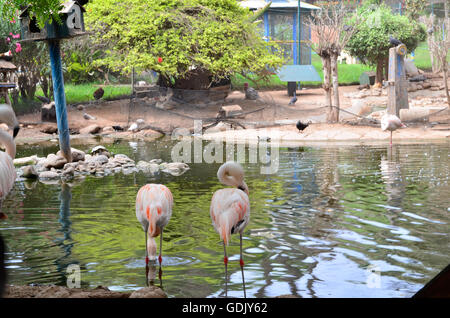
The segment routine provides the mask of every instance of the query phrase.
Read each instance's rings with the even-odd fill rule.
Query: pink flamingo
[[[13,186],[16,178],[16,171],[13,162],[16,152],[16,146],[12,137],[6,132],[0,129],[0,145],[4,145],[6,152],[0,151],[0,215],[2,215],[1,210],[3,200],[9,192]]]
[[[399,128],[403,128],[406,127],[396,115],[386,113],[382,118],[381,121],[381,127],[383,131],[387,131],[386,130],[390,131],[390,145],[392,148],[392,133]]]
[[[159,184],[148,184],[140,188],[137,195],[136,202],[136,216],[139,221],[140,222],[145,233],[146,249],[146,265],[148,265],[149,260],[156,261],[156,243],[154,238],[160,235],[160,248],[158,260],[161,266],[162,260],[162,252],[163,230],[168,223],[172,214],[173,198],[171,191],[166,186]]]
[[[225,185],[236,187],[235,189],[229,188],[221,189],[215,192],[212,198],[210,209],[210,214],[213,226],[223,240],[224,252],[225,276],[227,284],[227,269],[228,259],[226,250],[231,234],[239,233],[240,237],[240,263],[244,289],[244,297],[246,297],[244,275],[243,269],[244,265],[242,254],[242,234],[249,221],[250,213],[249,191],[244,179],[244,170],[237,162],[230,161],[223,164],[218,170],[217,175],[220,182]],[[227,292],[227,285],[224,290]]]

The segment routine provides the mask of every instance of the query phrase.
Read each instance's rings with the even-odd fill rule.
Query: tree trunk
[[[376,69],[376,78],[375,82],[381,84],[383,79],[383,72],[384,60],[383,58],[379,58],[377,62]]]
[[[448,64],[449,63],[445,62],[443,66],[443,73],[444,89],[446,94],[447,100],[448,105],[450,106],[450,97],[448,85]],[[444,61],[446,61],[447,60],[445,58]]]
[[[327,120],[329,123],[331,116],[331,114],[333,109],[332,105],[331,86],[331,61],[329,56],[322,56],[321,59],[322,59],[323,71],[324,78],[322,87],[325,91],[326,98],[325,103],[326,103],[326,107],[328,107],[327,116]]]
[[[334,107],[332,107],[330,115],[329,122],[334,123],[339,122],[340,101],[339,100],[339,89],[338,76],[337,61],[338,55],[336,54],[332,54],[331,57],[331,69],[332,79],[333,95]]]

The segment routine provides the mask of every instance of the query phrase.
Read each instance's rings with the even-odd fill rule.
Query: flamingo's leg
[[[245,280],[244,277],[244,264],[242,250],[242,233],[240,233],[240,262],[242,277],[243,284],[244,298],[246,298]]]
[[[147,266],[149,262],[148,253],[147,240],[148,232],[149,231],[145,230],[145,248],[146,252],[145,256],[146,254],[145,261],[145,262]]]
[[[162,263],[162,250],[163,234],[163,228],[161,228],[160,239],[160,246],[159,257],[158,259],[161,266]]]
[[[228,277],[227,272],[228,256],[227,258],[226,246],[225,242],[223,242],[224,250],[224,257],[225,273],[225,297],[227,297],[227,279]]]

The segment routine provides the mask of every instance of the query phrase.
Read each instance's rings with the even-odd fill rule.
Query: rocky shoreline
[[[68,163],[59,150],[56,154],[51,153],[45,157],[32,156],[14,159],[14,163],[19,177],[27,179],[37,179],[44,183],[50,183],[61,179],[65,181],[75,179],[81,179],[88,175],[92,175],[97,177],[101,177],[120,173],[129,174],[140,171],[152,175],[162,172],[175,176],[179,176],[185,173],[190,168],[186,163],[178,162],[167,163],[159,159],[153,159],[149,161],[138,161],[137,163],[126,155],[122,154],[112,154],[103,146],[100,145],[93,148],[87,153],[75,148],[71,148],[72,152],[72,162]]]

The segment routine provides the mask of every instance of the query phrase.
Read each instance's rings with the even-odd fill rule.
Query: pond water
[[[392,152],[385,146],[342,146],[279,148],[279,166],[277,174],[262,174],[258,163],[243,163],[250,192],[251,220],[244,233],[245,280],[247,297],[270,297],[287,294],[309,297],[410,297],[449,263],[450,247],[450,144],[394,145]],[[91,177],[62,186],[18,181],[2,206],[8,218],[0,221],[0,230],[8,245],[7,263],[10,284],[49,284],[66,285],[68,265],[77,264],[81,267],[81,287],[108,286],[111,290],[126,291],[146,287],[144,233],[135,216],[135,200],[138,189],[146,183],[163,183],[171,189],[175,202],[172,218],[164,231],[162,277],[162,287],[169,297],[224,297],[225,291],[222,242],[211,225],[209,206],[213,191],[225,187],[217,181],[216,173],[220,164],[193,163],[185,174],[177,177],[162,173],[152,177],[141,172],[127,175],[121,173],[101,178]],[[127,154],[136,161],[160,158],[170,162],[171,141],[163,139],[153,142],[137,142],[119,141],[105,146],[114,152]],[[230,262],[228,268],[228,296],[243,297],[243,289],[239,261],[239,236],[233,236],[228,251]],[[34,154],[43,155],[56,151],[56,147],[18,147],[18,157]],[[73,145],[83,150],[91,149],[92,145]]]

